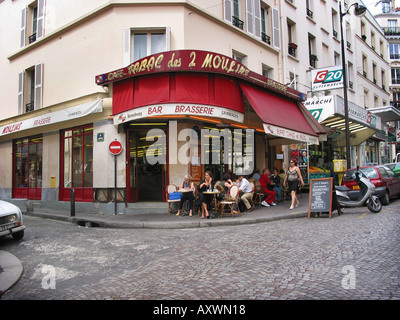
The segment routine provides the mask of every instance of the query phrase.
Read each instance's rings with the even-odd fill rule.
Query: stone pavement
[[[13,284],[17,282],[23,272],[23,268],[20,260],[13,255],[5,251],[0,250],[0,298],[6,290],[8,290]]]
[[[197,215],[190,216],[186,215],[176,216],[175,213],[168,215],[168,213],[141,213],[119,214],[115,215],[94,213],[84,213],[76,212],[75,216],[71,217],[70,212],[41,209],[36,209],[27,211],[25,207],[21,207],[23,214],[37,217],[53,219],[69,222],[88,227],[125,228],[177,229],[209,227],[250,224],[294,218],[307,217],[308,203],[308,199],[304,197],[300,201],[299,207],[292,210],[288,209],[290,205],[290,201],[282,202],[276,206],[264,207],[258,207],[250,213],[246,212],[241,213],[241,215],[235,214],[233,218],[229,215],[217,216],[213,213],[211,219],[202,219]],[[0,299],[4,292],[17,282],[21,275],[23,270],[21,262],[16,257],[9,253],[4,251],[0,251]]]

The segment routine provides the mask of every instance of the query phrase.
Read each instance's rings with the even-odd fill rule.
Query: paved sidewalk
[[[241,213],[241,215],[235,214],[233,218],[229,215],[225,215],[221,218],[219,215],[210,219],[202,219],[198,215],[188,216],[176,216],[175,213],[168,215],[168,212],[162,213],[132,213],[112,215],[108,214],[90,213],[84,213],[76,212],[74,217],[70,217],[70,212],[54,211],[47,211],[39,208],[29,213],[23,211],[23,214],[33,216],[44,218],[48,218],[75,223],[82,226],[91,227],[126,228],[143,228],[170,229],[191,228],[221,226],[248,224],[303,217],[307,217],[308,207],[308,200],[304,197],[300,201],[300,206],[289,211],[290,201],[280,203],[276,206],[266,207],[258,207],[250,213],[246,212]]]
[[[5,251],[0,250],[0,299],[4,292],[9,289],[12,285],[18,281],[23,271],[23,268],[20,260],[13,255]]]

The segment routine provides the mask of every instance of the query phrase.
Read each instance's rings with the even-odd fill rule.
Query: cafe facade
[[[32,201],[42,206],[58,209],[62,207],[69,208],[72,192],[77,203],[89,205],[89,210],[112,214],[115,195],[121,209],[131,203],[144,202],[161,202],[166,200],[165,187],[170,184],[179,185],[185,174],[190,174],[196,182],[200,181],[207,170],[211,171],[215,180],[220,180],[226,171],[234,176],[241,173],[248,175],[256,169],[275,166],[277,158],[282,168],[284,162],[288,163],[290,155],[284,148],[291,143],[318,144],[323,139],[325,131],[303,104],[306,97],[301,93],[285,85],[256,73],[234,59],[218,53],[198,50],[178,50],[163,52],[145,57],[120,69],[103,73],[94,77],[95,84],[103,88],[104,93],[98,93],[3,121],[0,127],[0,154],[3,160],[0,173],[6,182],[0,189],[1,199]],[[109,147],[114,140],[122,144],[122,151],[117,156],[111,153]]]
[[[100,86],[107,86],[112,94],[112,111],[113,123],[125,148],[117,162],[126,163],[124,180],[126,184],[125,195],[125,202],[150,201],[165,201],[165,187],[169,184],[180,185],[185,174],[190,174],[196,183],[204,177],[204,171],[211,171],[215,180],[221,180],[223,173],[228,172],[234,175],[241,173],[249,175],[256,169],[270,167],[277,154],[283,154],[283,145],[294,143],[318,144],[325,132],[322,127],[302,104],[305,97],[302,93],[263,76],[255,73],[234,59],[214,52],[195,50],[177,50],[152,55],[135,62],[124,68],[97,75],[95,81]],[[281,162],[288,161],[289,153]]]

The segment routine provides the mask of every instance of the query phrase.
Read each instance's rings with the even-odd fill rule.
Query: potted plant
[[[294,43],[289,43],[289,47],[293,49],[297,49],[298,45]]]

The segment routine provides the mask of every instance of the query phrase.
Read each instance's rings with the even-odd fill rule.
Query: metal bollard
[[[73,217],[75,216],[75,191],[72,187],[71,189],[70,200],[70,216]]]

